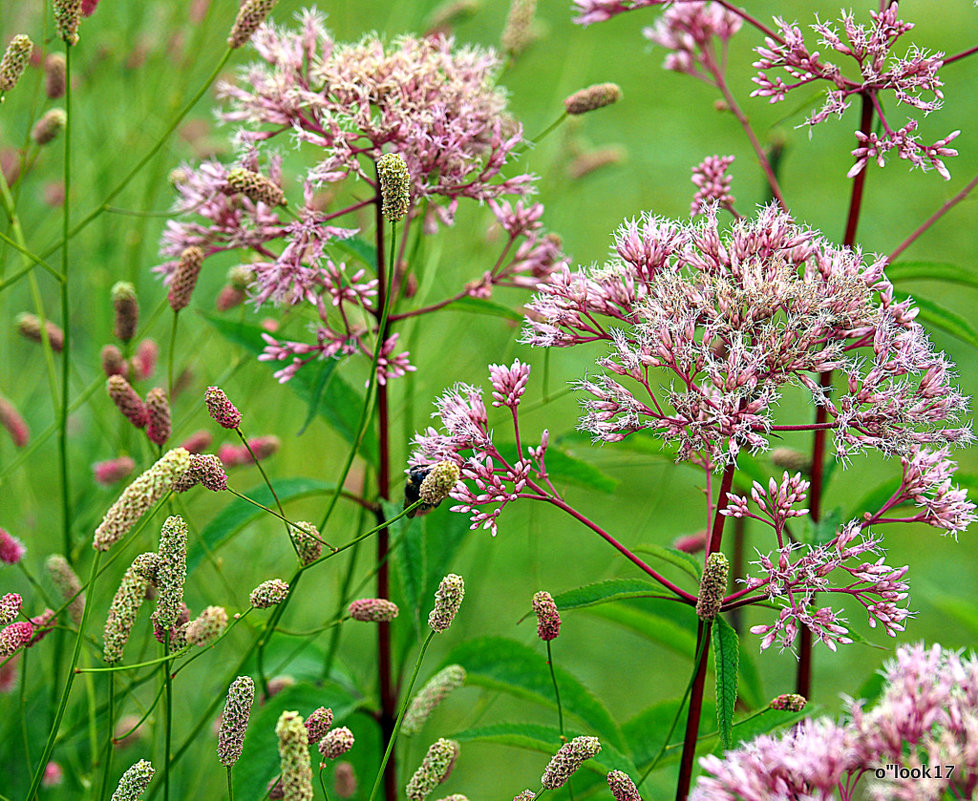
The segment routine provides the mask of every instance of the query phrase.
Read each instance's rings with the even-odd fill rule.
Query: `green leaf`
[[[671,547],[666,547],[655,544],[642,544],[631,549],[636,553],[652,555],[681,569],[695,581],[698,585],[701,577],[702,565],[700,561],[690,554]]]
[[[444,664],[461,664],[467,671],[467,683],[499,690],[556,709],[553,686],[544,651],[534,649],[515,641],[498,637],[482,637],[460,644],[444,659]],[[576,677],[559,667],[555,669],[563,709],[590,727],[603,741],[622,748],[622,737],[617,725],[606,708]]]
[[[303,718],[320,706],[331,707],[337,724],[341,724],[365,701],[351,695],[346,689],[332,682],[326,682],[321,686],[300,682],[281,691],[262,705],[254,704],[245,739],[242,757],[236,764],[232,774],[235,798],[241,801],[260,801],[266,794],[266,786],[279,772],[280,761],[275,727],[282,712],[286,710],[296,710]]]
[[[900,479],[894,478],[888,480],[870,491],[856,504],[852,508],[846,519],[851,520],[862,517],[865,512],[876,513],[899,488],[901,484]]]
[[[638,598],[661,594],[662,586],[643,579],[611,579],[594,583],[560,593],[553,598],[559,610],[568,610],[582,608],[629,598]]]
[[[657,755],[663,744],[667,733],[675,720],[679,706],[679,701],[666,701],[654,705],[642,711],[622,725],[622,730],[629,747],[629,752],[637,765],[645,766]],[[670,737],[669,750],[657,767],[665,766],[678,760],[684,736],[684,728],[686,717],[685,712],[676,725]],[[699,735],[702,737],[712,732],[715,715],[715,706],[709,698],[703,698]]]
[[[188,571],[193,570],[204,558],[207,551],[214,551],[247,525],[259,517],[268,513],[246,501],[236,498],[220,511],[201,532],[199,541],[194,541],[190,549],[187,561]],[[289,478],[272,482],[276,492],[283,505],[291,500],[329,492],[335,488],[334,484],[306,478]],[[261,484],[245,493],[248,497],[270,508],[274,508],[274,500],[267,485]]]
[[[307,416],[301,427],[297,433],[297,436],[304,434],[309,425],[316,416],[326,387],[333,372],[339,363],[339,361],[333,359],[320,363],[318,374],[313,384],[311,389]]]
[[[389,526],[390,536],[399,542],[392,556],[400,585],[404,605],[413,622],[417,633],[421,632],[420,616],[425,578],[425,517],[416,517],[412,519],[402,517]],[[385,518],[390,519],[403,510],[400,504],[382,500],[381,502]]]
[[[964,599],[942,594],[938,590],[928,594],[927,598],[942,614],[955,620],[969,629],[978,636],[978,608],[974,603]]]
[[[352,446],[359,429],[359,420],[364,401],[363,395],[351,386],[336,371],[335,366],[330,368],[325,385],[322,389],[317,388],[323,375],[310,365],[300,370],[286,384],[302,399],[310,405],[310,416],[314,405],[318,413]],[[264,331],[260,326],[246,322],[229,320],[213,314],[205,313],[200,315],[229,341],[239,345],[255,356],[264,351],[265,343],[261,336]],[[375,464],[377,453],[377,438],[375,428],[371,424],[365,433],[359,452],[371,464]]]
[[[760,735],[769,733],[775,730],[790,726],[809,716],[810,711],[795,712],[767,709],[757,716],[751,717],[739,723],[735,723],[732,730],[733,740],[733,747],[738,747],[742,744],[748,743]]]
[[[488,315],[500,317],[516,322],[522,322],[524,318],[522,314],[502,304],[487,299],[465,296],[454,301],[446,307],[447,310]]]
[[[842,507],[835,507],[821,517],[819,521],[815,522],[809,517],[805,517],[804,541],[809,544],[815,546],[823,545],[831,541],[838,531],[842,520]]]
[[[425,604],[434,604],[434,595],[442,579],[449,573],[458,572],[455,558],[465,541],[471,533],[468,515],[450,512],[447,503],[443,503],[441,507],[424,518],[427,530],[433,532],[433,536],[425,536],[425,555],[426,577],[422,598],[422,611],[426,611]]]
[[[871,674],[860,686],[854,695],[854,699],[867,701],[867,705],[875,701],[881,696],[885,683],[885,678],[880,672],[876,671]]]
[[[472,742],[476,741],[496,743],[552,755],[560,748],[562,742],[559,728],[537,724],[501,723],[488,726],[468,729],[458,733],[450,734],[450,738],[460,742]],[[594,757],[584,762],[582,767],[600,774],[606,774],[612,770],[620,770],[632,776],[637,775],[637,768],[631,760],[612,744],[599,737],[602,747],[601,751]],[[568,731],[567,736],[569,740],[576,735]]]
[[[929,300],[914,294],[913,301],[920,310],[918,320],[940,329],[973,346],[978,348],[978,332],[967,319]],[[907,296],[896,292],[897,300],[904,300]]]
[[[712,629],[712,648],[716,678],[717,720],[721,744],[724,749],[732,748],[732,731],[734,710],[737,698],[739,639],[735,630],[722,618],[716,617]]]
[[[769,699],[764,695],[762,682],[753,657],[752,648],[748,647],[749,639],[740,639],[739,648],[739,674],[740,680],[738,686],[739,697],[750,707],[755,709],[767,704]]]
[[[688,659],[692,659],[696,648],[696,640],[695,629],[675,619],[641,610],[628,605],[617,604],[597,606],[588,610],[589,614],[613,622],[638,634],[653,642],[666,648]],[[675,604],[680,612],[686,611],[692,616],[690,608],[684,605]]]
[[[971,271],[952,263],[944,262],[914,261],[906,261],[888,265],[885,270],[886,277],[894,282],[918,280],[932,280],[968,286],[978,289],[978,275]]]
[[[550,446],[546,452],[545,463],[548,474],[554,483],[567,482],[605,493],[612,493],[619,482],[588,462],[573,457],[558,447]],[[511,464],[518,458],[517,450],[515,444],[508,443],[497,446],[501,455]]]
[[[767,485],[770,475],[768,470],[766,470],[758,460],[745,451],[741,451],[737,457],[737,468],[751,482],[759,482],[763,487]]]
[[[345,239],[334,239],[330,246],[339,250],[354,258],[366,266],[376,269],[377,253],[375,245],[357,236],[353,236]]]

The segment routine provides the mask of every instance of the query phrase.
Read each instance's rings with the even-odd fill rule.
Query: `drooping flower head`
[[[309,744],[314,745],[318,744],[327,733],[333,721],[333,713],[331,709],[326,707],[321,706],[314,710],[305,720]]]
[[[4,427],[10,435],[15,447],[22,448],[27,444],[29,437],[29,429],[24,419],[14,405],[7,399],[0,395],[0,426]]]
[[[205,608],[198,617],[188,623],[186,627],[185,634],[187,644],[202,647],[207,646],[223,633],[228,624],[228,616],[226,611],[223,607],[211,605]]]
[[[45,569],[52,582],[59,591],[63,599],[68,602],[68,610],[70,618],[77,626],[81,622],[85,606],[85,594],[82,589],[81,581],[65,557],[59,554],[52,554],[45,561]]]
[[[467,675],[465,669],[459,665],[449,665],[433,676],[412,699],[404,718],[401,729],[402,733],[408,736],[417,734],[435,709],[447,696],[464,684]]]
[[[271,607],[280,603],[287,597],[289,588],[288,583],[280,579],[272,579],[264,582],[253,589],[249,597],[249,601],[252,606],[256,608],[262,609]]]
[[[0,527],[0,562],[7,565],[13,565],[18,563],[23,557],[26,552],[26,548],[17,538],[12,536],[4,529]]]
[[[147,788],[156,772],[149,761],[141,760],[128,768],[121,778],[117,787],[111,798],[111,801],[138,801]]]
[[[227,397],[223,390],[213,385],[205,391],[205,401],[210,415],[218,424],[227,429],[235,429],[241,424],[241,414],[235,406]]]
[[[424,801],[438,785],[444,781],[454,764],[459,752],[458,742],[441,738],[430,746],[421,764],[408,783],[405,788],[405,796],[412,801]]]
[[[21,34],[13,37],[8,44],[0,61],[0,95],[10,91],[17,84],[29,61],[33,50],[33,43],[27,35]]]
[[[353,747],[355,740],[353,733],[348,727],[338,727],[327,732],[319,742],[319,749],[322,756],[328,759],[335,759],[349,751]]]
[[[366,598],[352,601],[348,608],[348,613],[352,619],[363,622],[390,622],[398,616],[399,610],[396,604],[386,599],[376,598]]]
[[[224,710],[221,717],[221,725],[218,737],[218,754],[221,764],[231,768],[240,758],[243,749],[244,739],[254,701],[255,693],[254,681],[249,676],[239,676],[230,685]]]
[[[435,595],[435,608],[430,612],[428,620],[429,626],[436,632],[441,633],[448,629],[457,614],[464,596],[464,583],[462,577],[455,574],[450,574],[443,578]]]
[[[547,789],[554,789],[564,786],[571,777],[581,766],[585,761],[597,755],[601,749],[601,745],[597,737],[581,736],[571,740],[561,747],[551,760],[541,777],[541,785]]]
[[[103,659],[110,665],[121,661],[139,610],[145,598],[148,587],[155,581],[158,565],[157,553],[147,552],[136,557],[124,575],[110,605],[104,631]]]
[[[302,718],[294,711],[284,711],[279,718],[276,729],[279,742],[278,746],[280,757],[281,780],[284,791],[284,797],[292,801],[311,801],[313,797],[312,776],[308,745],[308,734]]]

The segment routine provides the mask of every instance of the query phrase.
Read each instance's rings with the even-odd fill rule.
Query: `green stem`
[[[387,763],[393,751],[394,745],[403,721],[420,668],[423,658],[428,647],[435,633],[432,629],[428,634],[422,645],[408,686],[402,697],[402,701],[392,734],[388,742],[387,747],[368,801],[374,801],[383,779]]]
[[[164,677],[165,699],[165,755],[163,767],[163,793],[164,801],[168,801],[170,780],[170,761],[172,726],[172,682],[170,670],[168,663],[164,662],[162,666]],[[163,653],[164,657],[169,655],[170,628],[165,628],[163,632]]]
[[[66,122],[64,133],[64,199],[62,217],[62,228],[64,240],[62,251],[62,273],[63,279],[60,283],[61,316],[63,332],[63,345],[61,353],[61,395],[59,415],[59,462],[61,482],[62,527],[62,546],[65,557],[71,564],[71,539],[70,526],[71,522],[67,432],[69,393],[71,330],[69,308],[69,244],[67,235],[70,225],[71,185],[71,139],[73,116],[71,106],[72,91],[71,82],[72,47],[65,47],[66,62],[65,99]]]
[[[281,519],[285,522],[287,536],[295,549],[296,546],[293,540],[289,523],[285,515],[284,509],[280,500],[274,488],[262,466],[240,428],[236,428],[235,430],[247,450],[251,456],[278,507]]]
[[[319,772],[319,779],[325,801],[329,801],[328,793],[327,792],[324,777],[324,767],[322,763]]]
[[[175,310],[173,314],[171,326],[168,357],[168,391],[167,396],[169,404],[173,404],[173,381],[175,345],[176,344],[179,310]]]
[[[107,722],[108,735],[105,750],[103,767],[100,788],[95,801],[103,801],[109,786],[109,779],[114,749],[113,744],[113,733],[115,724],[114,717],[115,687],[115,676],[110,673],[108,677],[108,699]]]
[[[228,793],[229,801],[233,801],[232,769],[232,766],[227,766],[226,770],[227,782]]]
[[[561,738],[564,739],[564,726],[562,708],[557,681],[554,668],[551,647],[551,641],[547,640],[547,659],[555,694]]]
[[[45,767],[51,755],[58,730],[64,715],[75,675],[74,669],[77,665],[80,655],[83,638],[93,604],[90,592],[85,604],[81,622],[76,636],[70,664],[59,704],[49,736],[33,776],[29,790],[26,796],[27,801],[34,799],[43,776]],[[103,551],[96,551],[93,560],[87,587],[91,587],[94,583]]]

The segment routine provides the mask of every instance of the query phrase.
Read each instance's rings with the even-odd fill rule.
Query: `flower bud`
[[[209,644],[223,633],[228,623],[228,616],[226,610],[219,606],[210,606],[205,608],[201,614],[187,625],[185,635],[187,644],[203,647]]]
[[[532,606],[538,620],[538,635],[542,641],[550,641],[558,637],[561,621],[557,607],[551,595],[543,590],[534,594]]]
[[[567,114],[574,115],[580,115],[614,103],[621,99],[622,93],[620,87],[614,83],[604,83],[589,86],[574,93],[565,99],[564,103]]]
[[[313,801],[312,775],[308,745],[308,734],[302,718],[294,711],[283,711],[278,720],[275,731],[279,739],[278,747],[280,756],[281,781],[284,792],[284,797],[290,801]]]
[[[127,378],[129,371],[129,367],[120,349],[116,346],[110,344],[103,347],[100,354],[101,358],[102,368],[107,377],[117,375]]]
[[[49,110],[37,120],[31,131],[31,139],[39,146],[43,146],[55,140],[67,124],[67,114],[63,109],[55,108]]]
[[[171,433],[171,426],[170,409],[165,390],[161,388],[154,388],[148,391],[146,398],[146,406],[148,419],[147,428],[147,435],[151,442],[159,446],[164,445]]]
[[[463,685],[467,675],[465,669],[459,665],[449,665],[434,675],[413,698],[403,720],[401,732],[406,735],[410,736],[418,733],[432,713],[449,694]]]
[[[273,207],[287,204],[283,190],[269,178],[259,173],[243,168],[235,168],[227,173],[227,189],[229,193],[241,193],[254,202],[261,202]]]
[[[92,467],[95,481],[100,484],[107,486],[118,482],[130,474],[136,466],[134,460],[127,456],[96,463]]]
[[[229,429],[235,429],[240,425],[242,417],[239,411],[229,400],[223,390],[215,386],[210,386],[205,393],[205,400],[210,416],[224,428]]]
[[[317,528],[313,523],[305,521],[297,521],[295,526],[290,528],[291,537],[300,561],[304,566],[313,562],[321,556],[323,545],[322,539]]]
[[[288,595],[289,586],[287,582],[279,579],[272,579],[259,584],[250,594],[249,599],[251,606],[261,609],[268,608],[282,602]]]
[[[428,751],[421,764],[405,788],[405,794],[410,801],[424,801],[437,785],[444,781],[454,764],[459,752],[459,747],[457,742],[441,738],[429,747]]]
[[[25,312],[17,315],[15,322],[18,332],[24,337],[37,343],[43,344],[43,339],[41,321],[36,315]],[[62,350],[64,343],[64,334],[61,328],[48,319],[44,326],[51,349],[59,354]]]
[[[188,305],[193,291],[196,285],[205,255],[202,249],[196,246],[191,246],[182,251],[177,267],[171,279],[168,296],[169,304],[175,312],[184,308]]]
[[[607,781],[610,789],[616,801],[642,801],[641,797],[635,784],[631,778],[625,773],[619,770],[613,770],[607,774]]]
[[[807,704],[807,700],[804,696],[793,693],[779,695],[770,701],[769,707],[772,709],[795,712],[801,712]]]
[[[418,493],[422,501],[431,506],[436,506],[447,497],[460,479],[460,468],[454,461],[446,460],[434,465],[422,482]]]
[[[58,36],[70,46],[78,43],[78,29],[80,22],[82,7],[82,0],[53,0],[55,22]]]
[[[441,633],[448,629],[457,614],[464,596],[464,583],[462,578],[455,574],[448,574],[441,582],[435,596],[435,605],[428,619],[429,626],[436,632]]]
[[[29,437],[29,431],[25,421],[16,408],[5,398],[0,395],[0,424],[8,431],[15,446],[19,448],[23,447],[27,444]]]
[[[0,61],[0,95],[13,89],[23,73],[30,59],[33,49],[33,43],[27,35],[22,34],[12,37]]]
[[[265,20],[275,4],[276,0],[246,0],[241,5],[227,41],[229,48],[234,49],[240,48],[249,41],[252,35]]]
[[[723,553],[716,551],[709,555],[702,575],[699,595],[696,606],[696,613],[701,620],[708,621],[713,620],[719,612],[727,586],[729,567],[729,562]]]
[[[310,745],[316,745],[321,741],[328,731],[332,723],[333,717],[332,710],[326,707],[321,706],[314,710],[306,719],[304,724],[307,730],[307,736]]]
[[[49,54],[44,61],[45,85],[45,91],[48,99],[58,99],[65,95],[67,80],[67,67],[65,55],[59,52]]]
[[[254,681],[249,676],[239,676],[230,685],[224,710],[221,717],[221,725],[218,736],[218,753],[221,764],[229,768],[233,766],[241,756],[245,734],[248,724],[255,695]]]
[[[41,784],[44,787],[54,787],[59,786],[63,783],[64,777],[63,770],[58,762],[50,761],[46,765]]]
[[[149,412],[142,400],[126,379],[119,375],[112,375],[107,378],[107,391],[113,402],[122,414],[137,428],[145,428],[149,421]]]
[[[348,607],[348,613],[352,619],[363,622],[389,622],[398,616],[399,610],[396,604],[386,599],[374,598],[353,600]]]
[[[121,778],[117,788],[113,794],[110,801],[138,801],[139,797],[144,793],[153,777],[155,772],[150,762],[146,760],[140,760],[128,769]]]
[[[149,552],[137,556],[124,575],[116,592],[109,609],[104,631],[103,659],[110,665],[121,661],[139,610],[145,598],[151,577],[155,575],[158,565],[157,553]]]
[[[382,213],[385,219],[391,222],[399,221],[407,215],[410,207],[410,176],[405,161],[400,154],[388,153],[381,156],[376,163],[382,202]]]
[[[64,556],[57,554],[53,554],[46,559],[45,568],[51,581],[59,591],[63,599],[68,602],[68,613],[73,622],[77,625],[81,623],[85,605],[85,597],[80,580]]]
[[[319,749],[322,756],[328,759],[335,759],[349,751],[353,747],[355,740],[353,733],[348,727],[338,727],[327,732],[319,742]]]
[[[600,741],[594,737],[581,736],[575,738],[561,747],[546,768],[541,778],[541,785],[547,789],[555,789],[563,786],[586,760],[597,755],[601,749]]]
[[[114,334],[121,342],[129,342],[134,336],[138,321],[138,303],[134,286],[128,282],[118,282],[111,288],[111,296],[115,312],[114,325]]]
[[[11,565],[18,564],[26,552],[26,549],[22,543],[2,528],[0,528],[0,563]]]

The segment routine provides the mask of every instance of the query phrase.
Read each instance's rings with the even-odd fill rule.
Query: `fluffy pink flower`
[[[731,208],[735,199],[730,193],[731,177],[725,173],[734,160],[733,156],[714,156],[708,157],[692,170],[693,174],[692,181],[698,188],[691,205],[691,214],[695,215],[708,212],[712,203],[716,203],[723,208]]]

